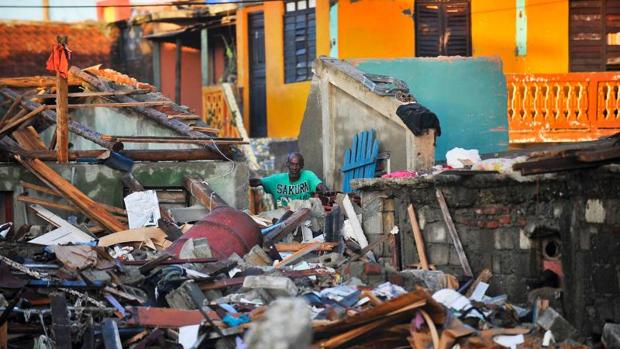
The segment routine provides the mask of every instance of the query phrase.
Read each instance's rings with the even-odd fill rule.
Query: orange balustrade
[[[507,85],[509,133],[510,143],[565,142],[592,140],[608,135],[620,132],[620,73],[596,73],[538,74],[506,74]]]
[[[203,86],[202,89],[203,96],[202,100],[203,106],[203,120],[211,127],[220,129],[218,136],[223,137],[231,137],[235,138],[240,137],[225,96],[221,85],[215,85],[213,86]]]

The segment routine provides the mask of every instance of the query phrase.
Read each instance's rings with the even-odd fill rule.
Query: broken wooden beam
[[[151,91],[143,89],[137,90],[112,91],[106,92],[84,92],[68,93],[68,97],[72,98],[91,97],[100,97],[120,95],[143,94],[149,93]],[[57,98],[57,94],[42,94],[38,95],[32,96],[32,98],[37,99],[50,99]]]
[[[102,141],[100,133],[85,126],[74,120],[69,120],[68,124],[68,128],[71,132],[95,143],[107,149],[114,150],[119,150],[117,144],[112,142]],[[38,114],[45,120],[50,123],[56,123],[56,112],[49,110],[44,110]],[[0,93],[8,98],[14,100],[20,96],[19,94],[12,90],[7,88],[0,88]],[[25,108],[32,111],[38,108],[41,104],[28,100],[21,100],[20,105]]]
[[[173,101],[146,101],[142,102],[136,101],[137,102],[132,102],[116,103],[112,102],[108,103],[94,103],[72,104],[68,104],[66,108],[73,109],[81,109],[102,107],[109,108],[120,108],[135,107],[142,106],[140,107],[153,106],[157,106],[173,104]],[[56,109],[59,107],[56,105],[49,105],[45,107],[48,109]]]
[[[51,87],[56,86],[56,76],[34,76],[32,77],[14,77],[0,78],[0,86],[4,86],[16,88],[39,87]],[[78,86],[82,83],[80,80],[70,75],[69,76],[68,81],[68,85],[73,86]]]
[[[407,211],[408,215],[412,229],[413,234],[420,263],[423,270],[429,270],[429,265],[425,250],[424,241],[417,219],[416,215],[415,210],[412,204],[408,204]]]
[[[9,130],[34,117],[44,110],[45,110],[45,105],[44,107],[43,105],[38,107],[24,115],[18,118],[16,118],[9,120],[5,126],[0,129],[0,136]]]
[[[211,188],[207,182],[194,178],[188,177],[184,177],[184,186],[188,191],[201,205],[210,210],[219,207],[229,207],[229,205]]]
[[[103,226],[114,232],[126,230],[126,226],[120,222],[117,218],[104,209],[101,205],[97,203],[66,180],[43,162],[37,159],[26,159],[16,156],[15,158],[25,167],[47,185],[61,193],[63,197],[76,206],[86,215],[90,218],[98,222]]]
[[[122,136],[104,135],[102,139],[109,141],[125,143],[152,143],[175,144],[204,144],[208,145],[210,144],[227,145],[248,144],[244,141],[236,138],[217,138],[199,139],[184,137],[149,136]]]
[[[68,126],[69,117],[68,106],[68,85],[67,78],[63,77],[57,70],[56,74],[57,78],[56,93],[56,106],[48,106],[45,108],[55,107],[56,111],[56,141],[57,159],[58,163],[64,164],[69,161],[68,156],[69,133]]]
[[[439,188],[436,188],[436,194],[437,200],[441,209],[443,217],[451,237],[458,256],[458,258],[466,276],[473,277],[473,273],[460,240],[459,236],[453,221],[450,214],[443,194]]]
[[[157,149],[155,150],[123,150],[119,153],[136,161],[180,161],[203,160],[223,160],[222,155],[215,151],[208,149],[194,149],[172,150]],[[69,156],[70,160],[75,160],[79,158],[95,158],[103,154],[106,150],[83,150],[81,151],[70,151]],[[56,153],[53,151],[46,150],[42,151],[34,151],[22,153],[27,156],[45,161],[51,161],[55,160]],[[227,156],[233,156],[225,151],[222,149]]]
[[[271,231],[270,230],[264,238],[263,246],[268,246],[283,239],[287,235],[292,232],[303,222],[310,218],[311,214],[311,210],[307,208],[302,208],[295,212],[289,217],[282,222],[278,223]]]
[[[169,119],[167,114],[151,108],[137,106],[135,107],[129,107],[134,111],[145,116],[163,126],[173,130],[179,134],[197,138],[205,138],[207,136],[199,132],[191,130],[190,126],[176,119]],[[94,89],[100,91],[108,91],[110,90],[102,80],[95,76],[83,71],[77,67],[71,66],[70,72]],[[117,101],[117,102],[126,103],[136,102],[137,101],[127,96],[111,96],[110,98]]]
[[[29,151],[46,150],[45,145],[43,141],[33,127],[31,126],[21,130],[21,128],[14,131],[11,135],[18,143],[24,149]]]

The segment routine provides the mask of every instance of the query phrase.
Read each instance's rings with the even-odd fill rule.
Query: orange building
[[[242,90],[244,120],[252,136],[297,137],[310,87],[309,65],[316,56],[326,55],[343,59],[364,58],[392,58],[426,56],[498,56],[502,59],[504,72],[508,75],[509,104],[519,100],[522,119],[540,117],[541,100],[529,101],[528,86],[522,83],[525,74],[557,74],[553,77],[537,75],[540,81],[568,81],[567,87],[559,86],[554,89],[536,88],[549,105],[558,100],[567,105],[566,109],[575,109],[580,100],[591,98],[585,89],[572,97],[562,91],[568,89],[574,92],[571,71],[598,71],[613,70],[620,66],[620,33],[619,15],[620,2],[609,0],[584,1],[580,0],[503,0],[499,1],[483,0],[284,0],[243,7],[237,11],[236,22],[238,73],[238,83]],[[597,106],[591,105],[587,111],[595,123]],[[545,137],[524,137],[523,141],[549,141]],[[556,137],[556,141],[571,140],[575,135]],[[602,81],[614,80],[614,76],[606,76]],[[556,114],[566,114],[566,110],[556,110]]]

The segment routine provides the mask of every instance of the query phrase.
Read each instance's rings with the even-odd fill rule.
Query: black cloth
[[[436,133],[435,136],[440,136],[441,134],[440,122],[435,113],[434,113],[419,103],[411,103],[407,104],[403,104],[397,108],[396,113],[405,124],[413,133],[414,135],[419,136],[423,134],[426,129],[436,129]]]

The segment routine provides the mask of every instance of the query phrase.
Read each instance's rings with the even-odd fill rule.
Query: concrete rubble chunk
[[[311,313],[308,305],[304,300],[289,298],[281,298],[271,304],[265,314],[264,318],[254,324],[245,336],[245,342],[248,349],[303,349],[309,347],[312,339]],[[295,313],[295,317],[290,315]]]
[[[577,330],[563,317],[555,310],[552,308],[548,308],[542,312],[536,322],[539,326],[546,330],[552,331],[553,336],[557,342],[561,342],[568,339],[579,339],[579,334]]]
[[[280,297],[285,297],[296,296],[298,292],[298,289],[292,280],[286,277],[270,276],[258,275],[260,276],[247,276],[243,283],[243,287],[249,289],[257,289],[268,301]]]
[[[602,342],[607,349],[620,349],[620,324],[606,323],[603,328]]]
[[[167,302],[171,308],[192,310],[193,309],[198,309],[194,299],[198,299],[201,305],[206,297],[198,285],[194,281],[190,280],[185,282],[178,288],[168,293],[165,298]]]
[[[255,245],[243,258],[244,262],[249,265],[256,266],[269,266],[273,264],[273,261],[267,254],[259,245]]]

